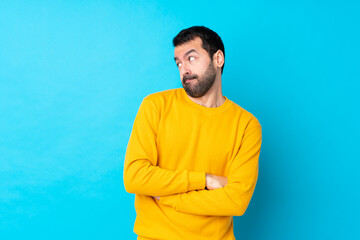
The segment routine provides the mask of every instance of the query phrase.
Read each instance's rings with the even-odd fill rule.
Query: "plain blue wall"
[[[124,156],[133,121],[142,98],[151,93],[171,88],[181,87],[177,69],[173,61],[172,39],[181,29],[194,25],[205,25],[219,33],[225,43],[226,61],[223,77],[224,95],[254,114],[263,125],[263,144],[260,160],[260,174],[254,195],[245,216],[235,218],[235,234],[238,239],[359,239],[359,184],[359,150],[360,32],[359,1],[271,1],[261,0],[239,1],[41,1],[0,1],[0,239],[136,239],[132,231],[135,215],[133,204],[134,196],[125,192],[122,180]]]

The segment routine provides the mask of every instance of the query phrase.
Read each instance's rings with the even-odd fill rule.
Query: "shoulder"
[[[181,89],[179,88],[175,89],[171,89],[158,92],[150,94],[145,97],[144,98],[142,104],[148,105],[152,105],[153,106],[157,109],[163,108],[166,105],[171,105],[171,103],[175,100],[179,98],[180,92]]]
[[[147,95],[144,99],[144,101],[152,101],[154,102],[159,101],[163,99],[167,99],[172,97],[176,95],[179,91],[181,89],[168,89],[170,90],[166,90],[154,93]]]
[[[156,122],[160,117],[165,104],[169,103],[169,99],[171,99],[176,93],[177,89],[169,89],[171,90],[167,90],[150,94],[144,97],[140,105],[137,115],[139,119],[144,118],[142,119],[147,119],[152,122]]]
[[[246,128],[259,127],[261,128],[261,125],[259,121],[253,114],[236,103],[230,100],[229,100],[231,104],[231,109],[233,112],[234,116],[235,116],[239,119],[237,120],[241,122],[244,124],[246,124]]]

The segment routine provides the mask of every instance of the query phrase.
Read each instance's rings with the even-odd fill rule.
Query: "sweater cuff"
[[[200,190],[205,189],[206,181],[205,177],[205,173],[201,172],[188,172],[188,191],[196,190]]]

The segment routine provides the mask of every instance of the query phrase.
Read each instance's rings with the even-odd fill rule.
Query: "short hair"
[[[202,40],[202,48],[206,50],[210,56],[211,60],[213,59],[213,55],[219,50],[223,51],[224,57],[224,63],[222,67],[221,72],[222,74],[225,63],[225,52],[224,45],[220,37],[217,33],[210,29],[206,27],[202,26],[194,26],[189,28],[181,30],[173,39],[173,43],[174,47],[181,45],[198,37]]]

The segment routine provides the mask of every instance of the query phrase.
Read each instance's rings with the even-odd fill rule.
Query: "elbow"
[[[250,201],[252,197],[252,194],[243,194],[235,198],[233,198],[233,203],[231,209],[231,215],[234,216],[240,216],[244,215],[249,205]]]
[[[131,180],[131,179],[124,177],[124,185],[126,192],[136,194],[142,194],[141,189],[138,184],[134,181]]]
[[[233,213],[232,216],[241,216],[245,214],[247,207],[248,206],[243,207],[245,206],[240,206],[236,208]]]
[[[245,213],[249,205],[252,198],[255,187],[255,184],[249,184],[244,186],[243,184],[239,184],[237,188],[234,188],[234,191],[232,191],[233,194],[231,198],[232,202],[231,208],[232,216],[243,216]]]
[[[125,190],[129,193],[134,193],[136,192],[136,188],[132,182],[128,180],[129,179],[124,176],[124,184]]]
[[[146,169],[148,165],[148,161],[135,161],[130,164],[126,165],[125,166],[123,176],[125,190],[129,193],[148,195],[146,190],[146,186],[148,186],[148,179],[146,176]]]
[[[130,172],[125,170],[123,175],[123,179],[124,185],[126,192],[130,193],[134,193],[134,194],[138,193],[139,188],[138,185],[134,179],[135,178]]]
[[[130,163],[129,164],[125,164],[124,169],[123,176],[123,180],[125,189],[128,193],[141,194],[139,191],[141,189],[140,186],[141,180],[138,178],[140,177],[139,173],[140,169],[138,165],[137,166],[136,161],[130,161]]]

